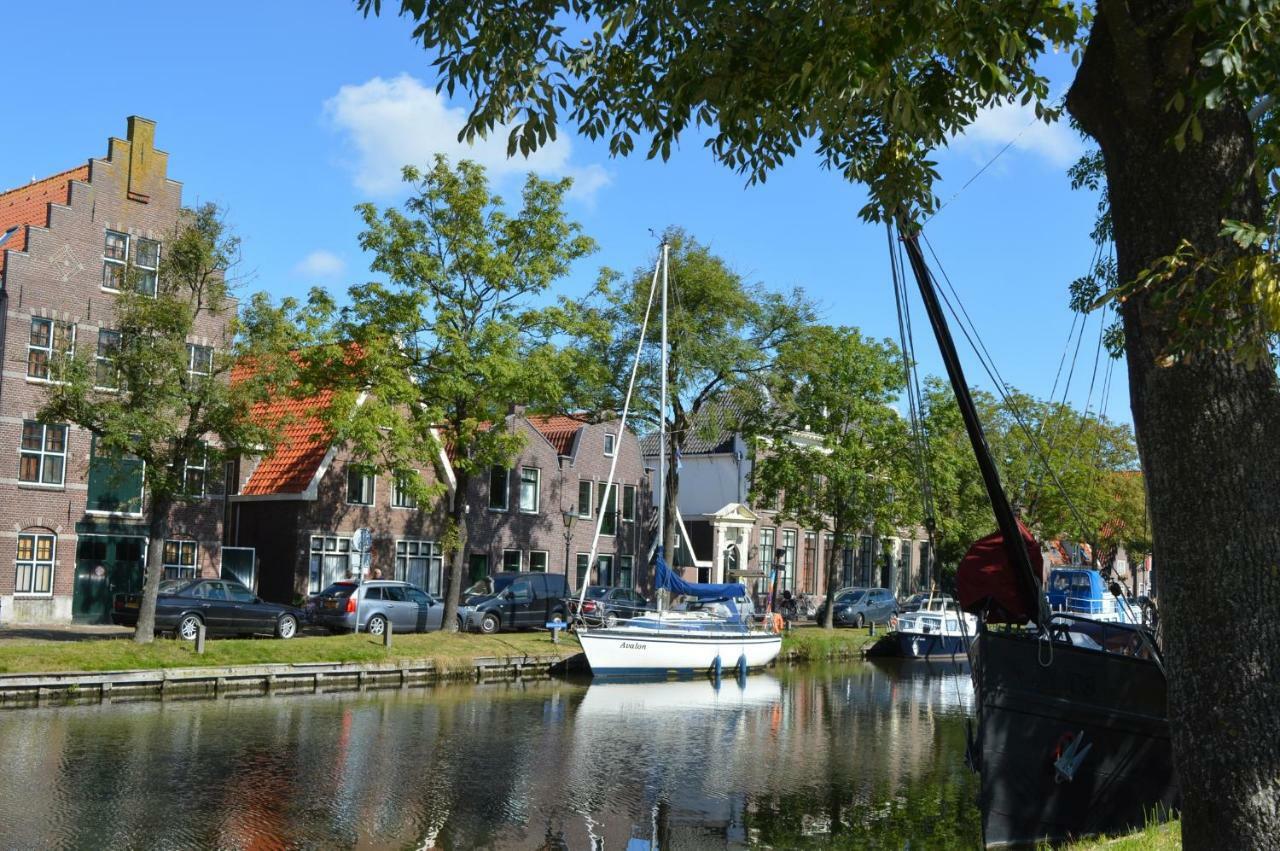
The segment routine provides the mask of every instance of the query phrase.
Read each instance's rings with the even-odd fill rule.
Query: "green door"
[[[75,621],[91,623],[110,623],[113,598],[115,594],[141,593],[144,574],[145,539],[140,537],[85,534],[80,536],[78,541],[73,599],[73,617]]]

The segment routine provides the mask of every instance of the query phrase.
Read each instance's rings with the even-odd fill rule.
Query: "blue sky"
[[[6,15],[4,65],[11,75],[10,119],[0,140],[0,186],[8,188],[104,154],[107,135],[123,135],[125,116],[136,113],[157,120],[157,146],[170,153],[170,176],[183,182],[186,202],[214,201],[225,207],[245,246],[243,270],[253,275],[249,288],[299,296],[314,284],[339,292],[370,274],[355,239],[360,227],[352,206],[364,200],[390,204],[401,198],[396,174],[404,162],[426,163],[434,151],[463,155],[454,138],[466,103],[437,97],[426,54],[411,41],[409,24],[392,16],[364,21],[346,0],[190,3],[140,0],[109,14],[98,4],[78,0],[59,4],[25,4]],[[515,199],[524,173],[532,166],[549,176],[571,175],[578,184],[568,210],[601,245],[559,288],[568,295],[586,292],[602,264],[626,270],[651,264],[654,243],[648,231],[677,223],[711,246],[744,276],[774,288],[801,286],[820,303],[825,321],[858,326],[873,336],[897,336],[884,232],[857,219],[865,195],[803,154],[757,187],[713,161],[693,137],[667,162],[609,159],[605,148],[564,132],[559,142],[530,163],[504,160],[504,138],[466,152],[489,167],[500,192]],[[1067,304],[1067,284],[1088,269],[1095,197],[1069,188],[1065,170],[1082,148],[1068,127],[1031,125],[1027,112],[1008,109],[984,115],[978,125],[939,156],[946,205],[926,231],[1007,382],[1036,395],[1049,395],[1073,318]],[[1090,319],[1070,399],[1083,407],[1099,319]],[[1127,378],[1117,362],[1106,409],[1111,417],[1128,420]],[[923,371],[941,375],[941,365],[921,315],[917,343]],[[1046,66],[1062,92],[1070,78],[1070,64],[1055,56]],[[973,383],[990,384],[962,342],[962,354]],[[952,196],[1011,140],[1013,146],[953,200]]]

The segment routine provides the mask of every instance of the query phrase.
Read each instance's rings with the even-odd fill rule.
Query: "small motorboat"
[[[896,615],[890,625],[895,629],[868,651],[868,656],[895,657],[910,659],[967,658],[969,644],[977,633],[978,626],[976,617],[961,611],[953,598],[940,594],[930,596],[922,600],[918,609]]]
[[[1113,594],[1108,588],[1099,571],[1084,567],[1064,567],[1051,570],[1048,581],[1047,596],[1050,609],[1055,613],[1065,613],[1093,620],[1139,625],[1142,621],[1140,615],[1125,597]]]

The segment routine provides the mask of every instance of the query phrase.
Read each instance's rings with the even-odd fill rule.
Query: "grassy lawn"
[[[210,639],[202,656],[195,655],[193,643],[159,638],[149,645],[136,645],[129,637],[95,638],[75,641],[14,638],[0,640],[0,673],[67,672],[311,662],[380,662],[431,659],[442,667],[465,667],[476,657],[535,655],[569,657],[581,651],[577,642],[569,635],[556,646],[546,632],[506,633],[491,635],[435,633],[395,635],[390,652],[369,635],[306,636],[286,641],[270,639]],[[862,647],[874,640],[863,631],[807,628],[795,630],[784,638],[783,656],[800,662],[857,657]]]
[[[432,659],[440,666],[463,667],[476,657],[539,655],[569,657],[580,651],[577,643],[570,638],[555,646],[547,632],[497,634],[493,635],[432,633],[395,635],[389,652],[379,640],[367,635],[307,636],[287,641],[270,639],[210,639],[202,656],[195,653],[193,643],[160,637],[149,645],[136,645],[130,637],[73,641],[10,639],[0,641],[0,673],[92,671],[311,662],[385,662]]]

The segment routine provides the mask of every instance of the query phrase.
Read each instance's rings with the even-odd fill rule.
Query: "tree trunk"
[[[1280,848],[1280,611],[1280,491],[1280,396],[1273,364],[1246,365],[1217,349],[1176,360],[1165,357],[1179,329],[1178,303],[1162,305],[1143,293],[1122,303],[1132,411],[1148,496],[1169,680],[1169,715],[1183,796],[1183,839],[1186,848]],[[1204,138],[1177,152],[1170,140],[1184,116],[1164,107],[1194,72],[1198,58],[1192,45],[1182,43],[1178,30],[1190,1],[1143,4],[1101,3],[1076,82],[1069,93],[1068,108],[1100,146],[1105,162],[1120,281],[1127,282],[1187,239],[1198,251],[1238,255],[1241,249],[1218,235],[1225,217],[1260,223],[1262,202],[1250,172],[1255,143],[1244,107],[1236,101],[1200,114]]]
[[[463,589],[463,578],[467,569],[467,558],[469,539],[466,509],[470,475],[465,472],[458,472],[456,476],[456,484],[450,517],[456,531],[456,546],[448,576],[441,627],[441,631],[458,632],[457,614],[459,603]]]
[[[838,510],[833,530],[833,543],[827,554],[825,601],[825,606],[822,627],[829,630],[834,628],[834,601],[839,579],[838,574],[838,566],[839,562],[836,555],[842,548],[843,539],[845,534],[844,527]]]
[[[135,643],[148,644],[154,641],[155,625],[155,613],[160,582],[163,578],[163,550],[168,524],[168,516],[173,503],[171,499],[166,497],[153,497],[151,508],[152,513],[149,534],[143,591],[134,638]]]

